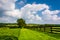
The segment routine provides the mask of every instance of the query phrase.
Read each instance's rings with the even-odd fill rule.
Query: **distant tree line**
[[[60,27],[60,24],[40,24],[42,25],[32,26],[27,25],[29,26],[25,26],[25,28],[37,28],[48,27]]]
[[[60,24],[26,24],[25,20],[21,18],[22,19],[18,19],[17,22],[18,23],[0,23],[0,27],[8,27],[19,28],[23,28],[21,27],[28,28],[36,28],[47,27],[60,27]]]
[[[60,24],[43,24],[35,26],[33,25],[34,26],[30,26],[29,23],[27,27],[27,24],[23,24],[23,25],[20,23],[0,23],[0,27],[12,27],[13,24],[15,27],[19,26],[20,27],[24,26],[24,28],[35,28],[46,27],[60,27]],[[11,26],[6,26],[9,25]]]

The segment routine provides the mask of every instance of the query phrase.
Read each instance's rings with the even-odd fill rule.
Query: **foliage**
[[[25,20],[23,19],[19,19],[18,18],[17,23],[20,29],[21,28],[23,27],[26,26]]]

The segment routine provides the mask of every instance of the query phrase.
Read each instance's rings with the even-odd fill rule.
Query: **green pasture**
[[[34,31],[29,29],[24,29],[25,28],[21,29],[21,32],[20,32],[20,37],[19,37],[19,40],[60,40],[60,39],[57,38],[56,37],[52,36],[53,34],[50,35],[46,33],[43,33],[43,32],[37,32],[37,31]],[[58,37],[58,36],[57,36]]]
[[[18,39],[19,34],[18,34],[20,31],[20,29],[16,29],[4,28],[0,28],[0,40],[10,40],[15,39],[14,40]],[[12,38],[13,39],[11,39],[11,38]]]
[[[54,34],[50,33],[52,34],[41,32],[32,30],[23,28],[22,29],[16,28],[12,29],[8,28],[0,28],[0,40],[13,40],[11,39],[15,40],[60,40],[60,38],[58,38],[60,35],[60,34],[56,35],[58,34]],[[18,38],[19,39],[17,39],[17,38]]]

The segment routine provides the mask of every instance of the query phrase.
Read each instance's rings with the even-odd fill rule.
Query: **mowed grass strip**
[[[13,36],[18,37],[18,33],[21,32],[19,30],[21,29],[16,29],[4,28],[0,28],[0,36],[8,35],[9,36]]]
[[[41,32],[34,31],[29,29],[23,29],[25,28],[21,29],[19,40],[60,40],[58,39],[57,39],[53,37],[47,35]]]
[[[50,36],[41,32],[35,31],[28,29],[23,28],[21,29],[18,28],[14,29],[4,28],[0,28],[0,37],[2,35],[6,35],[18,37],[19,40],[58,40],[58,39]],[[60,39],[59,38],[59,40],[60,40]]]

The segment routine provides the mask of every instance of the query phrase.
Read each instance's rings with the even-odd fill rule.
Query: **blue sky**
[[[16,20],[20,18],[21,18],[25,19],[26,23],[30,23],[43,24],[60,24],[60,0],[0,0],[0,22],[7,23],[16,23]]]
[[[30,4],[34,3],[35,2],[37,4],[46,4],[50,6],[50,10],[60,10],[60,0],[18,0],[17,3],[20,2],[20,1],[24,1],[25,3],[25,5],[29,3]],[[17,5],[18,5],[19,4],[17,4]]]

